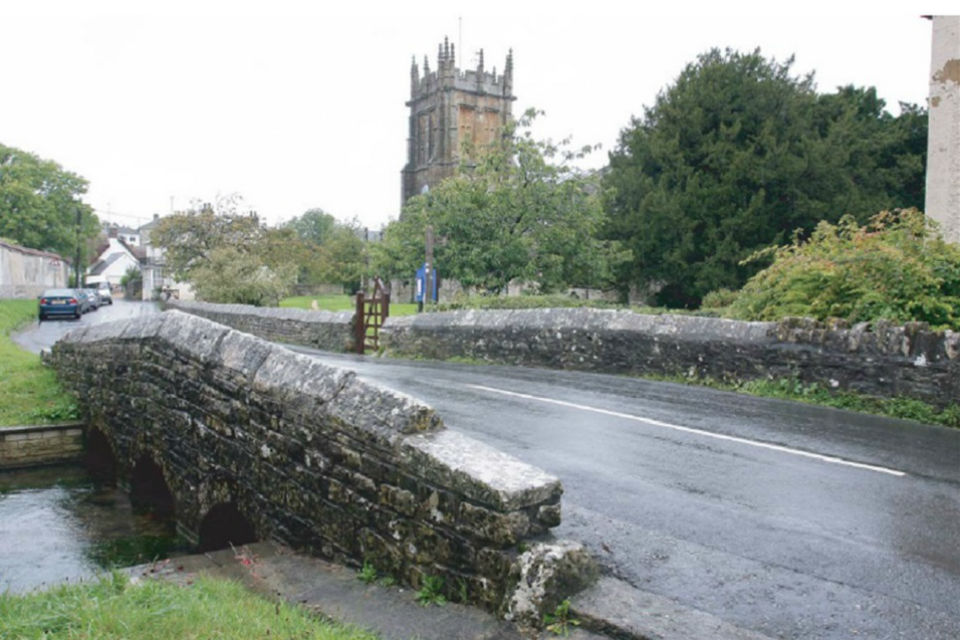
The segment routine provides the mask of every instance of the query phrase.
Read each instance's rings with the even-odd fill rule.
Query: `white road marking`
[[[903,471],[857,462],[769,443],[742,438],[664,422],[640,416],[543,397],[526,394],[480,385],[466,384],[466,386],[477,390],[546,403],[644,423],[649,425],[717,439],[813,459],[824,462],[842,465],[902,477],[907,474]]]

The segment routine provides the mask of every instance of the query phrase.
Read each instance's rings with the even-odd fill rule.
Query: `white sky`
[[[0,142],[54,160],[91,181],[86,199],[102,218],[135,227],[159,213],[184,208],[194,199],[214,200],[217,194],[238,193],[270,223],[279,223],[317,206],[340,218],[356,217],[376,229],[399,213],[400,170],[405,162],[411,56],[428,56],[435,70],[437,45],[446,34],[457,45],[458,67],[474,68],[476,49],[485,48],[485,67],[502,70],[508,48],[515,50],[514,113],[531,106],[547,111],[535,133],[557,139],[572,135],[576,144],[602,144],[585,166],[602,166],[622,129],[698,54],[714,46],[760,51],[781,60],[794,53],[796,74],[814,70],[821,92],[843,84],[874,85],[895,113],[898,101],[926,104],[930,58],[930,24],[921,13],[956,13],[950,2],[862,1],[752,2],[617,2],[503,1],[364,2],[355,12],[347,4],[288,0],[183,2],[0,0]]]

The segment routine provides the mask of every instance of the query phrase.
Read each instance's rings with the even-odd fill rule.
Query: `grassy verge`
[[[312,309],[315,300],[319,310],[328,311],[353,311],[356,307],[355,297],[346,295],[319,295],[315,296],[299,296],[287,298],[281,301],[279,307]],[[410,303],[390,303],[390,315],[395,316],[411,315],[417,313],[417,305]]]
[[[133,638],[149,638],[156,640],[194,638],[229,638],[236,639],[289,638],[323,640],[377,640],[374,635],[313,618],[307,612],[283,603],[275,603],[248,592],[239,583],[202,578],[186,588],[155,580],[146,580],[133,585],[124,574],[115,573],[95,583],[58,587],[48,591],[20,596],[0,593],[0,638],[34,638],[48,640],[105,640]]]
[[[33,300],[0,300],[0,427],[21,425],[42,424],[74,419],[78,417],[78,410],[73,399],[62,390],[53,371],[42,365],[39,357],[20,348],[10,339],[10,332],[34,319],[37,313],[37,302]]]
[[[721,390],[739,392],[760,397],[776,398],[888,417],[914,420],[926,423],[960,428],[960,406],[954,405],[941,409],[920,400],[900,396],[892,397],[878,397],[847,391],[830,390],[817,383],[807,383],[794,379],[756,380],[737,383],[724,382],[709,378],[689,378],[682,376],[645,376],[639,376],[645,379],[703,386]]]

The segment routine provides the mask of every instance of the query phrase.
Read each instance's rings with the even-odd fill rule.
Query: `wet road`
[[[881,638],[957,639],[960,630],[960,431],[684,386],[611,376],[527,369],[381,360],[311,352],[326,363],[356,369],[361,377],[417,396],[435,407],[448,425],[558,475],[564,482],[564,520],[556,534],[585,541],[616,573],[641,589],[652,591],[773,637],[814,639]]]
[[[637,586],[773,637],[805,639],[889,638],[960,639],[960,431],[678,385],[598,374],[371,359],[310,351],[329,364],[355,369],[362,377],[416,396],[436,407],[446,424],[558,475],[564,482],[564,519],[556,534],[585,541],[617,574]],[[46,323],[21,334],[17,340],[34,350],[47,347],[55,329]],[[154,307],[130,302],[126,313],[150,313]],[[97,313],[108,319],[110,307]],[[98,320],[94,313],[81,322]]]
[[[158,313],[160,308],[153,302],[129,301],[122,299],[115,299],[113,304],[102,307],[96,311],[85,314],[79,320],[65,319],[55,319],[47,320],[41,323],[35,320],[33,324],[13,335],[13,341],[23,348],[34,353],[38,353],[44,349],[48,349],[65,334],[72,330],[82,326],[133,317]]]

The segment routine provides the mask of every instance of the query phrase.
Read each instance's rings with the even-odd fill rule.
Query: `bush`
[[[701,305],[701,309],[722,309],[730,306],[735,301],[738,296],[738,292],[725,288],[721,288],[710,292],[704,296]]]
[[[776,320],[790,316],[801,316],[824,320],[840,318],[852,323],[882,320],[900,324],[911,321],[927,322],[935,328],[960,329],[960,247],[946,243],[938,232],[934,222],[915,209],[879,212],[862,228],[848,215],[835,225],[822,221],[807,241],[795,237],[790,245],[768,249],[755,253],[748,261],[773,256],[772,264],[749,280],[730,307],[732,317],[750,320]]]

